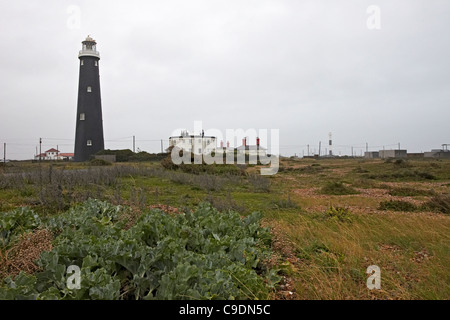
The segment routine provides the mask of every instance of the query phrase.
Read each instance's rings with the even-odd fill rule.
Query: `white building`
[[[247,156],[266,156],[267,154],[267,149],[261,146],[260,145],[260,140],[258,137],[256,140],[256,145],[247,145],[247,138],[243,138],[243,144],[237,148],[238,153],[243,154]]]
[[[72,160],[74,156],[74,154],[72,153],[60,153],[59,150],[53,148],[51,149],[50,149],[41,154],[36,155],[35,158],[37,160]]]
[[[217,144],[216,137],[211,136],[197,135],[190,135],[186,132],[182,132],[180,136],[173,136],[169,138],[169,147],[177,147],[185,151],[193,153],[199,155],[204,154],[208,154],[216,150]]]

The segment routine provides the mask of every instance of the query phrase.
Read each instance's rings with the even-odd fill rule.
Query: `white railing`
[[[79,52],[79,56],[87,55],[92,56],[100,57],[100,56],[98,51],[90,50],[82,50],[80,51]]]

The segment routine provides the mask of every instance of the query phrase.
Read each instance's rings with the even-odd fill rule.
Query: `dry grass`
[[[53,238],[51,233],[47,230],[43,229],[39,229],[22,235],[19,241],[9,249],[0,252],[0,278],[11,275],[14,276],[20,273],[20,271],[24,271],[28,273],[34,273],[39,267],[34,263],[40,256],[43,251],[52,251],[52,242]]]
[[[294,170],[284,172],[274,178],[281,194],[289,193],[302,209],[271,212],[267,214],[269,224],[275,224],[282,232],[277,235],[286,238],[280,242],[289,246],[291,254],[279,256],[279,264],[290,264],[290,278],[294,280],[294,291],[298,299],[450,299],[450,254],[450,217],[426,207],[436,193],[442,200],[449,191],[450,167],[421,161],[416,162],[410,161],[404,166],[372,160],[368,161],[347,160],[337,161],[328,160],[319,162],[328,170],[309,174],[295,174]],[[415,170],[432,174],[440,179],[433,181],[411,181],[412,176],[405,174],[405,181],[387,181],[362,178],[369,173],[381,177],[385,175],[391,179],[400,170]],[[321,187],[337,179],[357,190],[360,194],[348,195],[329,195],[321,193]],[[390,200],[405,201],[418,207],[418,212],[398,212],[379,210],[380,202]],[[381,290],[369,290],[366,285],[367,278],[366,269],[371,265],[378,265],[381,270]],[[351,223],[326,218],[326,212],[330,205],[344,207],[350,210]],[[440,201],[439,207],[443,213],[446,207]],[[290,160],[289,166],[296,167],[295,162]],[[422,179],[421,174],[413,178]]]

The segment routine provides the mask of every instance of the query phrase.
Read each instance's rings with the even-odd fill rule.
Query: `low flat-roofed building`
[[[392,158],[406,158],[407,156],[407,150],[396,149],[394,150],[380,150],[379,153],[379,157],[383,159]]]
[[[379,158],[379,152],[377,151],[369,151],[364,153],[364,157],[370,159]]]

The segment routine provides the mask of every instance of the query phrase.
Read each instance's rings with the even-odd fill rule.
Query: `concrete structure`
[[[100,90],[99,69],[99,64],[100,56],[98,51],[96,51],[96,41],[89,36],[82,43],[82,49],[79,53],[78,57],[80,61],[77,112],[75,146],[75,161],[84,161],[89,160],[92,155],[104,149],[104,143],[101,100]]]
[[[180,136],[173,136],[169,138],[169,147],[177,147],[185,151],[193,153],[199,155],[204,154],[208,154],[216,150],[217,146],[216,137],[210,136],[204,136],[204,134],[198,135],[189,135],[187,131],[183,131]]]
[[[424,155],[425,158],[441,158],[450,159],[450,152],[449,150],[435,149],[429,152],[425,152]]]
[[[398,149],[394,150],[380,150],[379,153],[379,157],[383,159],[392,158],[406,158],[407,156],[407,150],[401,150]]]
[[[407,157],[410,158],[422,158],[424,157],[424,153],[407,153]]]
[[[364,157],[370,159],[379,158],[379,152],[377,151],[369,151],[364,153]]]

